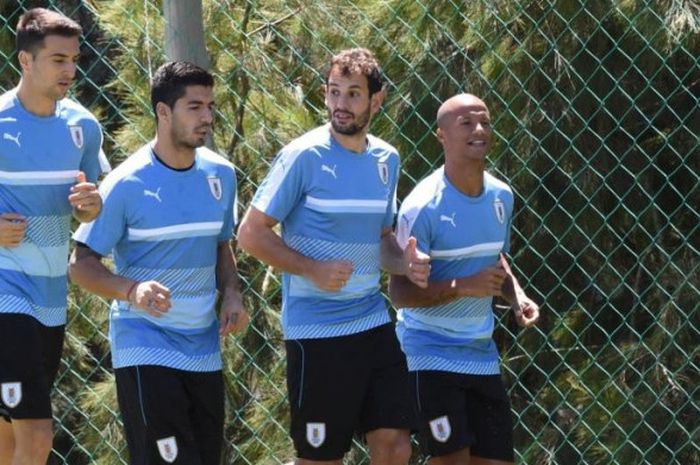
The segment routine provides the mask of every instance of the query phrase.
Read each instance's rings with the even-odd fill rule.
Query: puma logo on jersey
[[[147,196],[153,197],[160,202],[162,202],[161,197],[160,199],[159,193],[161,188],[159,187],[155,192],[145,189],[144,192],[144,196],[149,197]]]
[[[8,140],[15,142],[17,146],[21,148],[21,145],[19,140],[21,133],[22,132],[18,132],[16,136],[12,136],[12,135],[8,133],[4,133],[3,135],[3,139]]]
[[[454,211],[451,216],[444,215],[440,215],[440,221],[449,222],[452,226],[456,228],[455,220],[455,216],[456,214]]]
[[[330,173],[336,180],[337,178],[336,173],[335,173],[337,165],[333,165],[333,166],[332,170],[328,165],[323,164],[320,171]]]

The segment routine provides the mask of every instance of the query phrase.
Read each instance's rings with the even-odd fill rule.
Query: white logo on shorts
[[[326,427],[325,423],[307,423],[307,433],[306,435],[308,443],[315,448],[320,447],[324,443],[326,436]]]
[[[2,400],[5,405],[10,408],[15,408],[21,402],[22,398],[22,384],[19,382],[14,382],[10,383],[2,383],[1,388],[1,394]]]
[[[432,434],[435,440],[439,442],[444,443],[448,441],[451,435],[451,426],[448,418],[446,415],[437,418],[429,422]]]
[[[176,440],[174,436],[164,438],[157,441],[157,445],[160,455],[165,461],[169,463],[173,463],[176,459],[178,455],[178,448]]]

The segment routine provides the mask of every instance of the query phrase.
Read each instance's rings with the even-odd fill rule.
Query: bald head
[[[437,114],[437,124],[438,128],[444,128],[446,122],[452,118],[462,114],[467,109],[472,108],[485,110],[488,114],[488,109],[485,103],[481,99],[474,95],[465,93],[456,95],[445,101],[439,108]]]

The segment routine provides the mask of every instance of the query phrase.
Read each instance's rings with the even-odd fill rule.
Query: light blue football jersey
[[[95,221],[81,226],[74,235],[75,240],[84,244],[103,256],[113,255],[116,274],[141,282],[152,280],[158,281],[170,290],[172,308],[161,317],[153,317],[124,301],[114,300],[110,311],[110,338],[113,366],[117,368],[141,365],[155,365],[188,371],[215,371],[221,369],[218,324],[215,308],[217,294],[215,273],[218,243],[232,239],[236,219],[236,179],[233,165],[206,148],[196,148],[195,164],[188,170],[172,170],[156,158],[149,143],[137,151],[105,178],[100,188],[104,201],[103,211]]]
[[[467,196],[453,186],[445,175],[443,166],[420,182],[402,204],[397,223],[397,237],[400,245],[404,248],[410,236],[416,237],[418,249],[431,256],[431,269],[430,280],[439,281],[474,275],[484,268],[496,263],[501,252],[507,252],[509,248],[509,234],[513,205],[513,193],[507,185],[485,172],[483,193],[476,197]],[[466,297],[438,306],[400,309],[398,313],[397,334],[407,358],[410,371],[433,370],[482,375],[499,373],[499,357],[492,336],[494,321],[491,297],[481,298]]]
[[[77,173],[83,170],[88,181],[95,182],[100,174],[109,170],[109,165],[101,150],[102,135],[99,123],[89,111],[70,99],[63,99],[56,103],[55,112],[52,116],[40,117],[25,110],[17,96],[17,89],[13,89],[0,96],[0,213],[22,213],[27,219],[27,228],[24,240],[15,248],[0,247],[0,313],[28,314],[46,326],[60,326],[66,323],[67,266],[72,208],[68,200],[70,189],[76,182]]]
[[[309,132],[291,142],[280,151],[269,173],[258,190],[252,203],[255,208],[281,222],[282,238],[286,245],[303,255],[318,260],[351,260],[355,269],[344,288],[338,292],[327,292],[319,289],[311,282],[301,276],[283,273],[282,325],[285,339],[328,338],[358,333],[390,322],[386,304],[380,292],[380,239],[382,230],[392,226],[396,210],[396,187],[400,165],[397,150],[379,138],[369,136],[366,150],[362,153],[350,152],[331,137],[330,125],[324,125]]]

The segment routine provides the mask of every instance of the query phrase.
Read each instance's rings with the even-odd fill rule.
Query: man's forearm
[[[392,302],[396,307],[427,307],[440,305],[448,303],[457,299],[469,296],[469,277],[459,278],[450,280],[436,281],[429,281],[427,288],[421,288],[417,286],[404,276],[392,275],[389,286],[389,291]]]
[[[93,221],[100,213],[101,209],[93,212],[91,211],[81,210],[73,207],[72,216],[81,223],[87,223]]]
[[[218,244],[217,252],[216,275],[216,279],[217,289],[222,296],[232,296],[236,295],[240,298],[240,284],[239,280],[236,260],[232,245],[229,240]]]
[[[380,265],[383,270],[393,275],[405,275],[406,273],[404,262],[403,251],[398,244],[394,232],[383,234],[380,244]]]
[[[283,242],[282,238],[269,228],[258,228],[254,231],[239,231],[239,246],[249,254],[278,270],[284,272],[297,275],[306,275],[308,271],[313,265],[315,261],[295,251],[289,247]]]
[[[69,273],[71,281],[88,291],[106,299],[128,300],[129,293],[137,282],[114,274],[107,268],[103,264],[99,255],[87,247],[83,246],[77,246],[72,253],[69,264]]]

